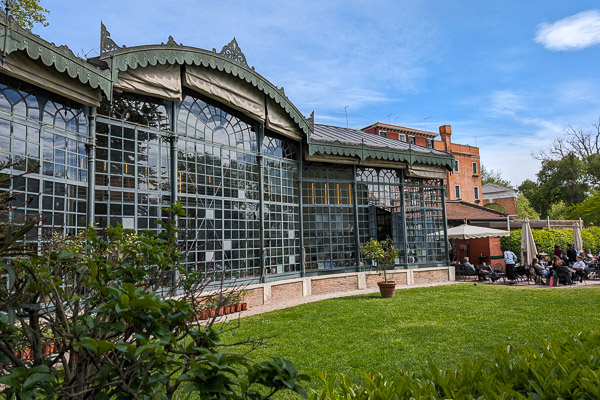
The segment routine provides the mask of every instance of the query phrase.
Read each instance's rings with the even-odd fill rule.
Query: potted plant
[[[377,282],[382,297],[393,297],[395,289],[396,283],[395,281],[388,280],[386,269],[394,265],[395,261],[399,254],[399,250],[395,246],[393,241],[389,238],[382,241],[375,240],[372,238],[366,243],[360,246],[361,254],[366,258],[376,261],[379,270],[379,274],[384,276],[384,281]]]

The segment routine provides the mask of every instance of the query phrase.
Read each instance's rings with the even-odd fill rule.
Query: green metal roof
[[[170,35],[168,42],[157,45],[147,45],[131,47],[120,47],[110,38],[110,34],[102,24],[101,43],[101,54],[99,59],[112,65],[115,82],[119,71],[124,71],[150,65],[165,64],[195,65],[210,68],[230,74],[244,80],[263,92],[281,106],[297,125],[308,137],[311,133],[312,127],[311,121],[303,116],[286,96],[283,87],[278,88],[254,70],[254,67],[249,67],[243,54],[235,38],[218,53],[215,48],[211,51],[177,44]]]
[[[451,171],[454,164],[454,157],[449,153],[416,145],[412,145],[402,141],[386,138],[359,130],[318,124],[314,124],[314,132],[309,141],[309,155],[324,154],[338,156],[355,157],[361,160],[373,159],[390,161],[405,162],[412,165],[416,163],[443,166]]]
[[[77,79],[83,84],[89,85],[94,89],[99,88],[110,98],[111,82],[110,72],[99,69],[78,57],[66,46],[58,46],[45,40],[29,31],[21,27],[11,18],[7,21],[6,14],[0,10],[0,50],[3,55],[3,59],[7,55],[15,51],[25,51],[30,58],[34,60],[40,60],[45,65],[49,67],[54,67],[59,73],[66,73],[72,78]]]

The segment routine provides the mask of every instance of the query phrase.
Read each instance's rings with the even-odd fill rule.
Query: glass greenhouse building
[[[166,44],[119,48],[102,25],[101,56],[83,61],[64,46],[58,47],[0,17],[2,61],[0,68],[0,160],[8,176],[1,190],[11,192],[17,205],[11,216],[40,215],[42,222],[28,237],[33,243],[52,233],[73,234],[94,222],[101,227],[118,224],[134,230],[158,229],[156,221],[164,217],[162,208],[178,200],[188,215],[178,221],[181,231],[178,238],[184,251],[187,268],[214,275],[259,282],[275,279],[370,269],[360,258],[359,246],[370,238],[392,238],[402,251],[396,268],[416,268],[448,265],[443,178],[454,161],[450,154],[346,128],[314,124],[314,113],[308,118],[301,114],[283,92],[249,66],[235,39],[219,52],[184,46],[170,38]]]

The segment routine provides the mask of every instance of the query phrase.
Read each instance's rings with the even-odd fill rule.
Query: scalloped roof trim
[[[416,154],[412,151],[406,152],[388,148],[358,148],[341,144],[337,146],[333,146],[328,144],[312,143],[309,142],[309,154],[313,155],[317,153],[342,156],[355,156],[362,160],[368,157],[381,160],[400,161],[410,162],[410,164],[419,163],[444,166],[450,170],[453,165],[451,157],[440,156],[436,155]]]
[[[286,96],[281,94],[280,90],[257,72],[237,64],[230,60],[207,50],[186,46],[176,47],[165,45],[148,45],[144,46],[129,47],[116,50],[104,54],[101,58],[103,60],[112,59],[114,66],[119,72],[149,65],[155,66],[159,63],[162,65],[167,64],[193,65],[207,67],[236,76],[257,88],[274,100],[292,119],[301,130],[310,138],[311,128],[305,118]]]
[[[71,79],[78,79],[83,85],[88,85],[94,89],[100,88],[108,97],[110,92],[111,80],[109,71],[104,71],[90,64],[76,56],[68,47],[63,45],[59,46],[47,41],[36,35],[20,27],[7,27],[3,20],[0,24],[0,36],[4,36],[7,32],[6,40],[4,47],[5,54],[9,54],[15,51],[25,51],[30,58],[34,60],[40,60],[46,67],[53,67],[60,73],[66,73]]]

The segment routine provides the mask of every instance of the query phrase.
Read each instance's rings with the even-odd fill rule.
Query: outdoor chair
[[[472,276],[478,278],[478,272],[476,271],[471,271],[466,268],[463,264],[458,264],[456,271],[456,274],[458,278],[462,278],[465,282],[467,279],[467,277],[471,277]]]
[[[495,263],[492,269],[492,273],[494,277],[491,281],[493,284],[496,280],[503,279],[503,282],[507,281],[506,280],[505,270],[504,269],[504,265],[500,263]]]
[[[558,283],[563,283],[566,285],[574,284],[571,278],[571,272],[568,267],[564,266],[562,266],[556,268]]]
[[[534,275],[535,273],[534,280],[534,284],[538,284],[545,285],[547,284],[545,280],[549,278],[542,275],[534,268]]]

